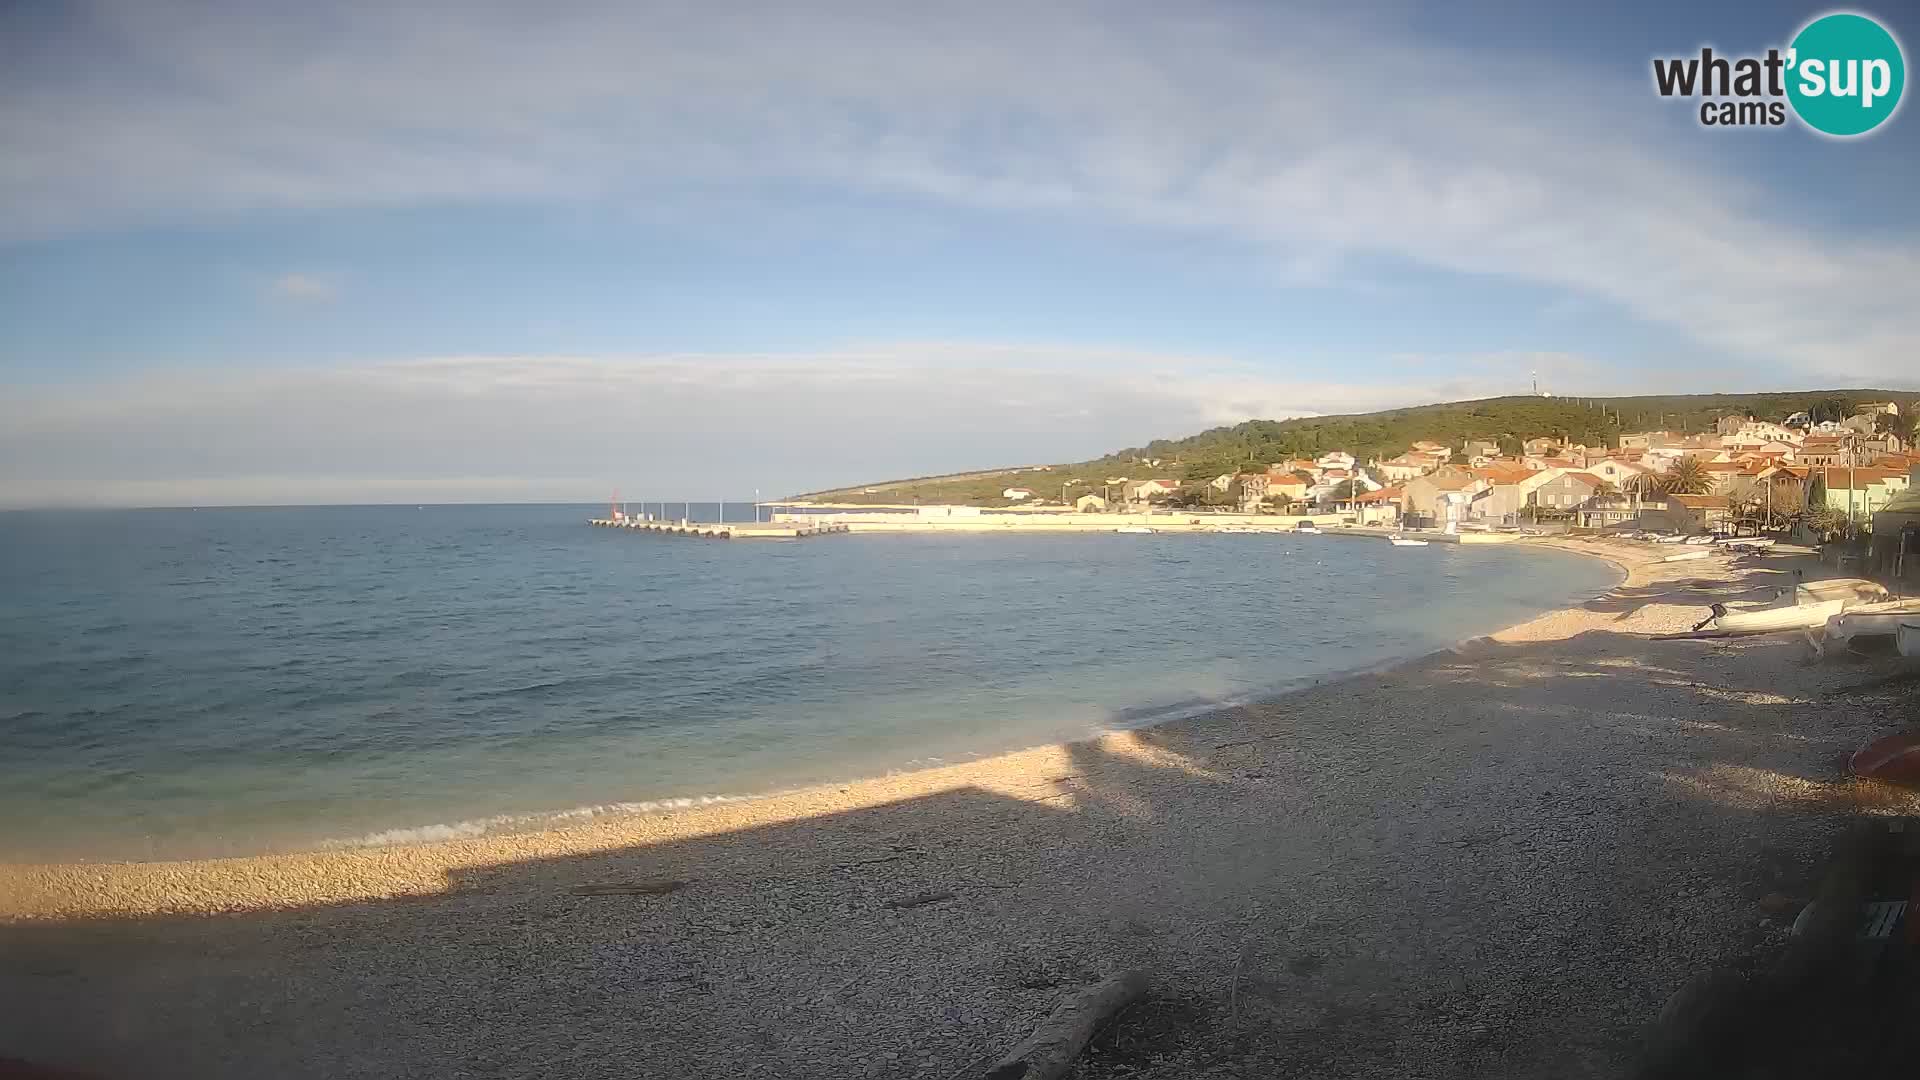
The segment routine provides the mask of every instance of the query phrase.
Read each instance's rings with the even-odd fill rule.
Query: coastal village
[[[1359,524],[1446,529],[1638,530],[1689,533],[1723,531],[1759,532],[1801,527],[1812,537],[1832,537],[1856,530],[1920,476],[1920,454],[1909,443],[1913,422],[1894,402],[1868,402],[1844,419],[1814,420],[1803,411],[1774,422],[1743,414],[1723,416],[1711,430],[1684,432],[1658,430],[1622,433],[1614,446],[1591,446],[1543,434],[1518,440],[1507,454],[1496,440],[1417,441],[1395,456],[1361,462],[1344,450],[1271,463],[1264,472],[1223,473],[1204,480],[1114,474],[1097,490],[1074,494],[1070,483],[1055,500],[1030,487],[1007,487],[1001,493],[1003,507],[1070,508],[1081,513],[1136,512],[1158,508],[1255,514],[1342,514]],[[1139,464],[1152,471],[1169,463],[1141,457]]]

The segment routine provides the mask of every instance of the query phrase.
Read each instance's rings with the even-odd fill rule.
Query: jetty
[[[838,523],[820,523],[792,520],[779,520],[767,522],[704,522],[657,520],[642,518],[590,518],[589,524],[596,527],[622,529],[653,536],[675,536],[714,539],[797,539],[850,533],[849,526]]]
[[[847,510],[815,516],[776,510],[768,520],[745,522],[705,522],[627,514],[590,519],[590,525],[662,536],[684,536],[713,539],[796,539],[855,533],[1111,533],[1116,531],[1193,534],[1222,532],[1379,539],[1401,534],[1439,544],[1500,544],[1532,539],[1518,532],[1468,530],[1404,529],[1388,525],[1356,523],[1350,515],[1328,514],[1291,516],[1168,512],[1102,513],[983,511],[969,507],[924,507],[915,512],[863,512]],[[1315,525],[1319,533],[1298,532],[1301,525]]]

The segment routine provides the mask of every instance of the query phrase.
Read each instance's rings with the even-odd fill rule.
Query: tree
[[[1730,513],[1735,523],[1763,529],[1768,524],[1764,519],[1768,508],[1765,482],[1748,477],[1738,477],[1730,484],[1727,493]]]
[[[1849,397],[1838,395],[1831,395],[1820,399],[1807,410],[1812,420],[1817,423],[1823,420],[1842,421],[1854,414],[1855,403]]]
[[[1712,486],[1712,480],[1699,460],[1689,455],[1677,459],[1666,473],[1660,476],[1657,482],[1661,492],[1665,494],[1696,495],[1708,493]]]
[[[1624,490],[1635,497],[1642,499],[1659,496],[1662,492],[1662,476],[1654,473],[1636,473],[1626,477]]]

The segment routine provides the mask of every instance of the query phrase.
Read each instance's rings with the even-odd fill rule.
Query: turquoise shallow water
[[[1599,561],[1547,550],[1436,545],[1412,550],[1352,539],[1239,535],[844,536],[780,543],[652,539],[583,525],[599,507],[465,506],[0,513],[0,859],[187,856],[426,838],[529,825],[559,815],[649,808],[884,772],[1151,722],[1423,653],[1601,592],[1619,576]]]

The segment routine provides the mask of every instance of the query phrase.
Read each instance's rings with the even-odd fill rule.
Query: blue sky
[[[635,497],[788,491],[894,475],[1077,457],[1251,417],[1337,412],[1524,390],[1532,371],[1561,394],[1622,394],[1859,385],[1920,387],[1920,252],[1911,185],[1920,145],[1910,108],[1869,138],[1832,142],[1802,129],[1703,130],[1691,105],[1652,94],[1651,57],[1779,46],[1821,8],[1771,4],[1629,5],[1579,12],[1542,5],[562,5],[12,4],[0,18],[0,504],[595,499],[615,485]],[[1906,10],[1861,8],[1907,36]]]

